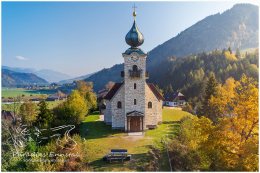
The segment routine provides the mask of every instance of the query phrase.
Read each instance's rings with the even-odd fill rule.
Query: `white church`
[[[139,132],[143,131],[147,129],[151,129],[156,128],[158,124],[162,122],[162,106],[164,98],[152,83],[147,83],[146,80],[148,78],[148,74],[146,70],[146,62],[147,54],[138,47],[144,43],[144,38],[142,34],[137,27],[135,18],[137,13],[134,10],[133,14],[134,18],[134,22],[132,27],[127,34],[125,38],[126,43],[131,47],[122,54],[124,61],[124,71],[121,72],[121,76],[125,79],[120,83],[116,83],[104,98],[105,100],[106,109],[104,111],[104,120],[106,124],[110,124],[112,127],[112,129],[121,129],[127,132]]]

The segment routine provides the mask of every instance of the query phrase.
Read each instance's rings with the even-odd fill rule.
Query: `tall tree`
[[[88,110],[92,111],[96,109],[97,107],[97,97],[93,90],[93,84],[92,82],[78,81],[77,82],[77,89],[82,97],[85,99]]]
[[[224,113],[229,112],[222,118],[221,118],[215,129],[210,136],[207,143],[205,145],[209,152],[211,152],[214,160],[216,160],[212,164],[212,168],[215,170],[221,170],[250,171],[258,171],[258,163],[259,157],[258,148],[259,136],[258,138],[259,123],[259,119],[258,114],[259,110],[258,105],[258,93],[257,82],[247,76],[243,75],[240,80],[236,85],[234,89],[234,93],[233,98],[228,100],[226,103],[227,106],[222,109]]]
[[[38,103],[39,109],[39,113],[36,119],[35,124],[40,127],[42,128],[46,128],[50,127],[51,124],[53,119],[53,115],[51,111],[48,109],[47,104],[45,101],[40,101],[39,105]]]
[[[216,79],[214,73],[211,73],[206,85],[205,92],[205,94],[203,98],[202,107],[200,111],[199,110],[199,115],[205,116],[209,118],[215,122],[216,122],[216,117],[213,116],[215,115],[211,115],[212,111],[211,112],[211,108],[209,104],[209,99],[210,101],[211,97],[216,95],[217,93],[217,88],[218,84]]]
[[[30,101],[28,102],[23,103],[20,107],[20,115],[22,119],[23,122],[29,125],[33,125],[32,124],[37,118],[38,111],[37,106],[36,104]]]
[[[66,122],[71,123],[76,125],[80,124],[80,122],[84,120],[85,115],[87,115],[88,111],[88,109],[84,98],[81,96],[79,91],[78,90],[74,90],[69,96],[66,102],[64,102],[64,104],[59,107],[62,111],[59,112],[61,113],[60,118],[66,119],[65,120]]]

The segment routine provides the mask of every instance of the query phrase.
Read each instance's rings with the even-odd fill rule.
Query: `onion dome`
[[[130,48],[136,48],[141,45],[143,44],[144,40],[143,34],[140,32],[137,26],[135,21],[136,13],[134,10],[133,14],[134,18],[134,22],[132,27],[125,37],[125,40],[128,45],[132,47]]]

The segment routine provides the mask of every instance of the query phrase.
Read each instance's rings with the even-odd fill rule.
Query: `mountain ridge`
[[[230,9],[223,12],[208,16],[189,27],[174,37],[155,47],[155,48],[148,52],[147,63],[147,71],[152,72],[159,63],[173,56],[178,57],[184,57],[188,55],[208,51],[230,47],[234,50],[237,48],[241,49],[253,47],[258,47],[258,7],[251,4],[236,4]],[[107,68],[99,71],[84,80],[94,82],[94,89],[97,91],[103,88],[108,81],[118,82],[122,80],[120,76],[120,71],[123,70],[123,64],[117,64],[109,68]]]
[[[8,69],[2,69],[2,87],[20,87],[37,84],[38,85],[45,85],[49,83],[45,80],[32,73],[24,73],[12,71]]]
[[[2,69],[6,69],[17,72],[24,73],[32,73],[42,78],[51,83],[54,82],[58,82],[62,80],[69,79],[72,77],[68,75],[54,70],[46,69],[42,69],[38,70],[31,68],[24,68],[16,67],[2,66]]]

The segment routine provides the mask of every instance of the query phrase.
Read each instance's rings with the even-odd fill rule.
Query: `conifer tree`
[[[202,107],[200,111],[199,110],[199,115],[205,116],[209,118],[215,122],[216,122],[216,118],[211,116],[215,116],[213,115],[211,115],[211,109],[209,105],[209,101],[211,97],[216,95],[217,93],[217,88],[218,84],[216,79],[214,73],[211,73],[206,85],[204,99],[203,97]]]
[[[39,108],[39,113],[36,119],[35,124],[36,125],[42,128],[48,128],[52,122],[53,118],[53,116],[50,110],[48,109],[47,104],[45,101],[42,101],[38,104]]]

